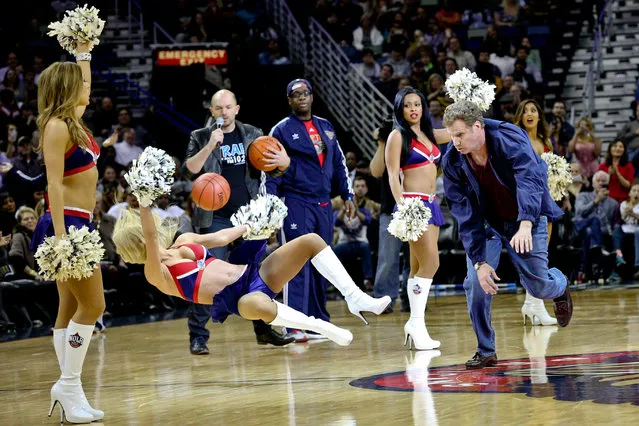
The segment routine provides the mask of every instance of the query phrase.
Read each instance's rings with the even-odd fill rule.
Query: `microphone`
[[[222,117],[218,117],[213,125],[214,131],[220,129],[221,129],[224,124],[224,120]],[[221,145],[222,144],[221,140],[220,142],[217,142],[214,149],[215,149]],[[213,137],[213,135],[211,135],[211,140]]]

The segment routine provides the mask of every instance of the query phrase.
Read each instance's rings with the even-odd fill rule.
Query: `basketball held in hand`
[[[220,175],[215,173],[206,173],[197,178],[193,183],[192,188],[191,197],[197,206],[205,210],[214,211],[222,208],[228,202],[230,195],[230,187],[228,181]]]
[[[264,157],[264,153],[269,151],[269,147],[271,147],[275,150],[279,151],[280,149],[277,139],[271,136],[260,136],[249,146],[248,153],[250,163],[257,169],[261,171],[268,172],[274,170],[277,166],[265,166],[268,159]]]

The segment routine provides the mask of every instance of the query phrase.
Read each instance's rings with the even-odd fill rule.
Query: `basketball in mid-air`
[[[276,150],[280,150],[277,139],[271,136],[260,136],[249,146],[248,153],[250,163],[257,169],[261,171],[268,172],[274,170],[276,166],[265,166],[266,159],[263,154],[268,151],[269,146]]]
[[[230,195],[230,187],[228,181],[220,175],[215,173],[206,173],[197,178],[192,185],[191,197],[199,208],[211,211],[217,210],[223,207],[228,202]]]

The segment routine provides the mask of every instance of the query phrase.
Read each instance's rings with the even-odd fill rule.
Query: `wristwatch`
[[[474,269],[477,271],[482,265],[487,263],[486,261],[482,261],[480,262],[476,262],[474,265]]]

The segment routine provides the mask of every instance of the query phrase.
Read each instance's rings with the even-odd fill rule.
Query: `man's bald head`
[[[215,93],[212,97],[210,111],[214,119],[221,117],[225,120],[222,129],[225,133],[233,131],[235,127],[235,118],[238,113],[240,108],[237,102],[237,100],[233,92],[223,89]]]
[[[222,98],[222,101],[227,101],[231,102],[236,105],[237,105],[237,100],[235,94],[229,90],[225,89],[221,89],[214,94],[211,99],[211,106],[214,107]]]

